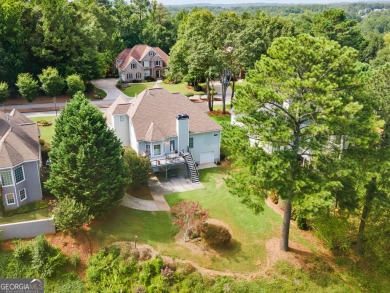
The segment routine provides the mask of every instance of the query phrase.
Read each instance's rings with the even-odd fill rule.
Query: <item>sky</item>
[[[348,0],[224,0],[226,1],[220,0],[158,0],[165,5],[174,5],[195,4],[199,3],[222,4],[232,4],[255,3],[267,3],[290,4],[308,4],[306,3],[315,4],[326,4],[331,3],[350,2],[373,2],[371,1]],[[376,2],[387,2],[380,0]]]

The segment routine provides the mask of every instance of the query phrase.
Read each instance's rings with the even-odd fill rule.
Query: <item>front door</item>
[[[160,70],[157,70],[156,73],[156,77],[158,78],[162,77],[160,75]]]

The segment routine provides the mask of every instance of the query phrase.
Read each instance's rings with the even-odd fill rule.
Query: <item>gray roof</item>
[[[186,97],[179,93],[171,93],[165,89],[160,87],[153,87],[145,90],[136,97],[128,102],[121,96],[113,103],[106,114],[107,117],[122,111],[128,105],[127,115],[131,118],[134,128],[137,141],[160,141],[168,138],[177,136],[176,129],[176,116],[180,114],[189,114],[189,129],[192,134],[216,131],[221,131],[221,126],[211,118],[197,105],[192,102]]]
[[[40,156],[39,131],[37,124],[32,121],[16,110],[14,109],[9,114],[9,122],[7,119],[7,114],[0,111],[0,168],[5,168],[12,167],[26,161],[39,160]]]

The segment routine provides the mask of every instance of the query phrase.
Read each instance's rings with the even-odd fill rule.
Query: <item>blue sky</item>
[[[292,3],[297,4],[302,4],[306,3],[317,4],[338,3],[343,2],[373,2],[371,1],[346,0],[224,0],[226,1],[220,0],[158,0],[165,5],[176,5],[191,4],[202,3],[221,4],[225,4],[260,3],[269,3],[290,4]],[[384,2],[386,1],[381,0],[380,2]]]

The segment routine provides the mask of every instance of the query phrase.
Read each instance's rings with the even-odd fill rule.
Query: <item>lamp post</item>
[[[57,111],[56,100],[56,96],[53,97],[54,101],[54,106],[56,115],[57,117]]]
[[[134,242],[135,246],[135,250],[137,247],[137,241],[138,237],[139,236],[135,235],[135,240]]]

